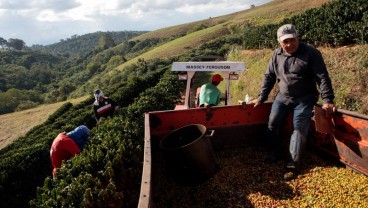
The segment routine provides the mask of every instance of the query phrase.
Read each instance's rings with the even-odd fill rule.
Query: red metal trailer
[[[183,178],[191,180],[195,180],[197,176],[210,178],[212,175],[216,175],[215,166],[211,164],[215,160],[213,155],[225,149],[235,149],[242,146],[264,146],[263,135],[267,128],[267,124],[272,103],[265,103],[254,108],[253,104],[242,103],[237,105],[231,105],[231,97],[229,89],[230,80],[237,79],[237,72],[243,72],[246,66],[241,62],[208,62],[175,62],[171,71],[177,71],[187,82],[184,105],[179,105],[174,110],[150,112],[145,113],[145,134],[143,172],[142,176],[140,198],[138,207],[144,208],[153,207],[158,207],[156,201],[165,201],[160,194],[155,192],[159,189],[167,189],[175,194],[175,187],[180,181],[160,181],[171,175],[162,175],[161,169],[171,169],[170,173],[176,173],[176,178]],[[325,159],[347,167],[368,176],[368,116],[340,109],[329,119],[325,118],[324,110],[317,104],[314,109],[314,114],[308,137],[308,146],[310,150]],[[222,73],[225,79],[225,106],[219,106],[203,108],[195,108],[190,105],[190,94],[193,76],[198,71],[206,72],[215,71]],[[291,115],[284,122],[282,133],[284,140],[288,140],[292,132],[292,126]],[[221,199],[215,202],[210,203],[221,203]],[[234,187],[232,183],[225,186]],[[253,158],[244,158],[251,161]],[[168,148],[162,146],[168,144]],[[212,132],[210,136],[206,133]]]
[[[262,136],[265,131],[271,106],[271,103],[266,103],[256,108],[251,104],[244,103],[240,105],[220,106],[208,108],[173,110],[153,112],[149,112],[145,114],[145,137],[143,169],[139,207],[155,207],[155,200],[153,196],[154,187],[160,182],[153,179],[153,175],[157,174],[155,170],[159,164],[163,163],[162,158],[163,152],[160,146],[160,142],[172,132],[188,125],[197,124],[204,125],[206,128],[215,132],[210,141],[215,152],[224,148],[236,147],[242,145],[262,145]],[[368,116],[359,114],[352,112],[339,109],[334,115],[332,119],[325,119],[323,115],[323,109],[319,106],[315,106],[315,113],[312,119],[312,123],[308,140],[309,147],[313,149],[315,153],[322,153],[323,157],[339,161],[343,164],[365,175],[368,175]],[[291,134],[291,118],[285,121],[283,133],[286,137]]]

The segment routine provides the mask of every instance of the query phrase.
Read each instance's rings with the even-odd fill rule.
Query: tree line
[[[1,37],[0,38],[0,47],[1,45],[2,49],[15,50],[20,50],[25,49],[26,45],[26,44],[23,40],[15,38],[11,38],[7,40]]]
[[[16,50],[7,50],[0,51],[0,100],[7,104],[0,106],[0,114],[10,113],[16,111],[28,109],[44,103],[51,103],[59,101],[63,101],[82,84],[86,82],[93,76],[97,76],[108,67],[116,66],[126,61],[124,56],[129,53],[140,50],[151,43],[129,41],[127,40],[144,32],[126,32],[114,32],[106,33],[98,32],[82,36],[77,36],[69,40],[60,43],[42,48],[32,47],[22,51]],[[70,47],[78,47],[78,45],[86,48],[77,53],[73,53]],[[124,41],[120,45],[116,46],[119,41]],[[58,52],[65,50],[62,54]],[[9,42],[4,40],[4,44]],[[88,37],[92,39],[87,41]]]

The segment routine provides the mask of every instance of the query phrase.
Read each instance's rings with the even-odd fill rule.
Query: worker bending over
[[[53,168],[52,173],[54,175],[56,171],[57,168],[61,168],[62,161],[64,160],[68,160],[81,152],[89,140],[90,130],[85,126],[83,124],[72,131],[68,133],[64,132],[58,134],[58,135],[54,140],[51,147],[50,152],[50,157]]]

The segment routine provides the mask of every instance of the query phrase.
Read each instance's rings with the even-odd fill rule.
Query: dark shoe
[[[287,180],[291,180],[297,178],[297,176],[299,172],[299,170],[296,163],[294,161],[290,161],[286,164],[285,168],[287,171],[284,175],[284,179]]]
[[[297,174],[294,172],[290,171],[284,174],[284,179],[288,181],[291,180],[295,179],[296,177],[297,179]]]
[[[291,161],[287,163],[285,167],[288,171],[289,170],[295,171],[297,168],[295,162]]]

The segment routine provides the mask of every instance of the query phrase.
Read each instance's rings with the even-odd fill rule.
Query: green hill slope
[[[0,115],[0,133],[1,131],[0,140],[0,149],[10,144],[13,140],[18,138],[24,135],[34,127],[46,121],[48,117],[54,113],[58,109],[66,102],[70,102],[73,104],[77,104],[82,101],[88,97],[82,97],[80,98],[67,101],[50,104],[41,105],[37,107],[30,109],[12,113]]]
[[[153,49],[134,58],[117,67],[118,70],[123,70],[125,67],[135,63],[140,59],[148,60],[164,58],[174,56],[179,56],[189,50],[193,49],[202,44],[214,39],[225,35],[230,34],[225,24],[219,24],[208,28],[194,32],[187,35],[183,37],[178,38]]]
[[[42,45],[32,45],[31,49],[47,53],[63,55],[68,56],[83,55],[97,48],[100,39],[102,35],[107,35],[113,40],[115,44],[119,44],[124,41],[128,40],[134,37],[146,32],[147,31],[124,31],[122,32],[100,32],[90,33],[78,36],[79,35],[75,35],[65,40],[61,40],[60,42],[44,46]]]
[[[199,25],[204,25],[207,27],[211,27],[217,25],[225,25],[231,30],[231,26],[239,26],[249,24],[261,25],[263,24],[274,23],[280,21],[286,17],[300,13],[308,9],[313,8],[319,7],[324,4],[332,0],[310,0],[312,1],[296,0],[292,1],[286,0],[275,0],[260,6],[250,9],[230,14],[217,17],[213,17],[203,20],[175,26],[164,28],[149,32],[143,34],[133,38],[132,40],[142,40],[155,38],[174,37],[180,37],[187,34],[191,30]],[[194,47],[197,45],[193,44],[190,46]],[[212,31],[212,32],[216,33],[216,31]],[[222,28],[218,28],[219,30]]]
[[[125,68],[138,63],[140,60],[149,61],[147,60],[158,59],[168,57],[174,57],[189,52],[198,48],[202,45],[216,38],[226,36],[224,35],[238,34],[241,29],[248,25],[262,25],[279,21],[286,17],[298,14],[309,9],[318,7],[331,0],[298,1],[282,0],[276,0],[258,7],[218,17],[213,17],[200,21],[164,28],[149,32],[143,34],[133,38],[129,41],[142,41],[152,39],[161,39],[168,40],[164,44],[160,44],[156,47],[153,47],[149,50],[135,56],[120,65],[106,71],[99,75],[92,78],[77,90],[75,94],[80,95],[86,93],[86,90],[93,91],[93,89],[99,86],[105,86],[107,81],[100,81],[112,79],[111,76],[116,76],[119,72]],[[203,28],[199,30],[196,28]],[[116,47],[121,47],[121,45]]]

